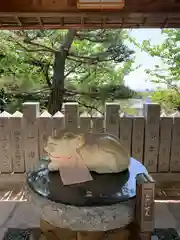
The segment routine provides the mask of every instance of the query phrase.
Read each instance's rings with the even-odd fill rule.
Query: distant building
[[[145,103],[151,103],[152,102],[150,97],[147,97],[145,101]]]

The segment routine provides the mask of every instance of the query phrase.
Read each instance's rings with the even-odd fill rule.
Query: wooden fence
[[[119,137],[125,147],[131,152],[131,156],[142,162],[157,180],[162,181],[168,181],[177,180],[180,176],[180,117],[160,117],[160,106],[157,104],[148,104],[144,105],[144,117],[119,117],[119,112],[120,106],[115,103],[106,103],[106,110],[104,116],[98,113],[91,117],[84,113],[79,116],[77,103],[66,103],[64,106],[64,114],[57,112],[53,117],[46,111],[40,114],[39,107],[39,103],[23,103],[23,113],[16,112],[12,115],[6,112],[0,113],[0,179],[5,179],[2,181],[15,181],[21,177],[25,177],[25,172],[35,167],[41,157],[46,155],[43,148],[47,138],[52,132],[63,129],[65,127],[71,130],[75,129],[79,127],[83,130],[95,132],[108,132]]]

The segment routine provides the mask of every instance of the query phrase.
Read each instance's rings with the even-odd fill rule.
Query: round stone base
[[[82,231],[78,232],[60,228],[56,227],[53,225],[41,219],[40,224],[41,232],[42,232],[41,236],[39,240],[104,240],[105,238],[109,240],[117,240],[115,239],[122,240],[127,240],[131,239],[130,236],[131,233],[129,228],[128,227],[116,229],[115,230],[103,231],[98,231],[94,232],[90,231]],[[134,240],[134,235],[133,238]]]
[[[57,203],[51,201],[44,197],[44,198],[35,193],[29,188],[27,188],[27,196],[29,201],[34,207],[37,211],[42,219],[56,227],[62,229],[68,229],[72,231],[90,231],[94,232],[99,231],[107,231],[121,228],[128,225],[133,221],[134,217],[134,199],[124,202],[107,206],[89,207],[79,207]]]

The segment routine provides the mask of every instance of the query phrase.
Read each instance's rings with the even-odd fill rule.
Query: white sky
[[[136,47],[130,45],[129,47],[133,48],[135,50],[136,60],[136,65],[142,65],[141,67],[133,72],[127,76],[126,77],[125,81],[128,86],[135,90],[155,89],[155,84],[151,83],[150,79],[146,73],[145,73],[144,69],[150,68],[154,68],[152,67],[157,64],[161,65],[161,63],[159,60],[155,59],[147,54],[148,53],[141,52],[141,50],[136,48]],[[153,44],[159,44],[163,42],[164,37],[161,33],[161,29],[135,29],[130,32],[131,36],[137,40],[135,41],[141,42],[144,40],[148,40],[150,39]]]

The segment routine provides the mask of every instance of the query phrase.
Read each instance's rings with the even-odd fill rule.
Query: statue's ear
[[[63,139],[71,139],[75,138],[75,135],[74,134],[70,132],[67,132],[63,135]]]
[[[47,143],[51,142],[52,137],[50,135],[49,138],[48,136],[45,144],[44,149],[47,153],[49,150],[48,151],[49,148],[49,144]]]
[[[76,135],[76,139],[80,140],[84,139],[84,135],[85,134],[81,133]]]
[[[81,134],[76,135],[76,138],[78,147],[79,147],[83,146],[85,142],[85,138],[84,134],[80,133]]]
[[[52,140],[52,136],[49,136],[47,139],[47,141],[51,141]]]

